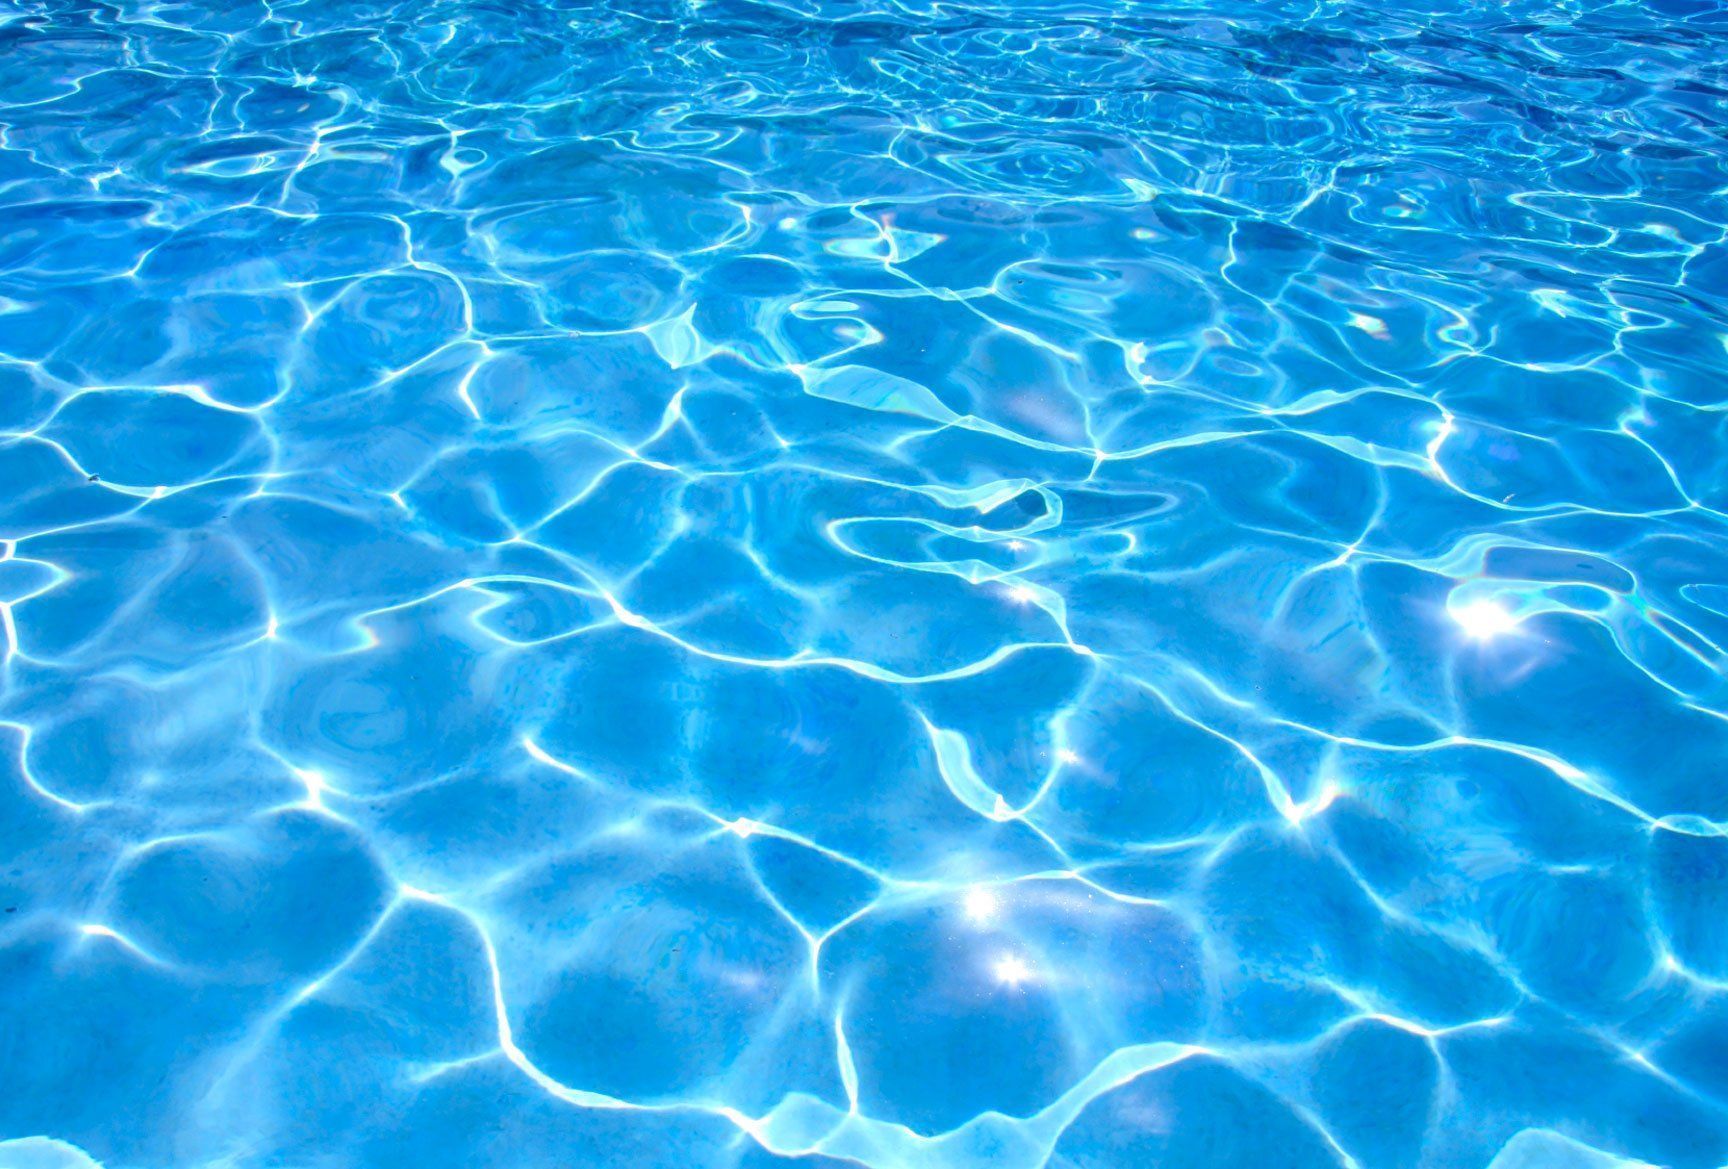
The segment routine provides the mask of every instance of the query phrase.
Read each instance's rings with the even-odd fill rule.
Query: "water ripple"
[[[1142,1166],[1717,1166],[1728,1163],[1728,524],[1728,10],[1717,0],[1371,4],[924,0],[433,0],[18,0],[0,15],[0,908],[0,1166],[10,1169],[449,1165],[1118,1169]]]

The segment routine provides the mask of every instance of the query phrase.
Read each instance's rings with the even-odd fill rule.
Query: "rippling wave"
[[[1129,0],[431,0],[12,0],[0,10],[0,1165],[6,1169],[415,1166],[956,1169],[1723,1166],[1728,1150],[1728,10],[1717,0],[1134,3]]]

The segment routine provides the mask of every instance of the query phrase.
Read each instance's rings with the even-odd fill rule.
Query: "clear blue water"
[[[1728,1144],[1728,13],[1720,3],[847,1],[574,3],[13,0],[0,9],[0,906],[0,1168],[1025,1169],[1723,1166]]]

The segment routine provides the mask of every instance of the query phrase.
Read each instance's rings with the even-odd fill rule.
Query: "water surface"
[[[4,1169],[539,1169],[1028,1169],[1720,1166],[1728,1162],[1728,16],[1719,2],[757,2],[13,1],[0,9],[0,1157]]]

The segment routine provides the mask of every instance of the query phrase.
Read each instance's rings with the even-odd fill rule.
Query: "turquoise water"
[[[1724,1166],[1728,1157],[1728,12],[1720,3],[1144,3],[831,0],[684,3],[11,0],[0,23],[0,1168],[1023,1169]]]

